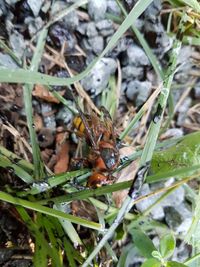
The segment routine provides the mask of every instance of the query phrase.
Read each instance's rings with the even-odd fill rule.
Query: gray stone
[[[56,120],[61,120],[65,125],[69,124],[72,120],[73,116],[72,112],[70,112],[70,110],[65,106],[64,106],[60,108],[58,113],[56,115]],[[69,106],[73,105],[71,101],[67,101],[69,102]]]
[[[142,67],[137,67],[130,65],[126,65],[128,66],[122,67],[122,75],[123,79],[129,80],[136,79],[141,79],[143,76],[143,71],[144,71]]]
[[[97,95],[102,92],[102,90],[106,88],[107,85],[111,74],[112,74],[116,71],[117,65],[116,61],[114,59],[110,58],[102,58],[94,67],[92,70],[81,82],[83,86],[86,91],[90,91],[92,94]]]
[[[180,126],[182,126],[185,121],[187,117],[187,112],[192,103],[192,99],[189,97],[185,98],[185,99],[180,106],[177,111],[178,111],[177,125]]]
[[[165,136],[172,138],[178,138],[183,136],[183,130],[179,128],[170,128],[172,129],[168,129],[165,133]]]
[[[155,195],[157,196],[152,196],[145,199],[136,204],[137,209],[142,213],[152,205],[160,196],[161,195]],[[154,220],[160,220],[164,218],[164,211],[161,205],[157,204],[156,207],[151,210],[151,214]],[[144,184],[142,187],[140,194],[142,196],[143,196],[150,193],[151,191],[148,184]]]
[[[134,100],[136,104],[136,106],[139,106],[144,103],[147,99],[151,90],[151,83],[147,81],[142,81],[134,80],[130,82],[129,82],[127,86],[126,95],[128,99],[132,101]]]
[[[45,127],[51,129],[51,130],[55,130],[56,127],[55,116],[54,114],[51,114],[52,110],[52,105],[51,105],[47,103],[42,103],[41,106],[41,114],[42,112]],[[49,115],[50,114],[52,115]]]
[[[87,27],[88,23],[83,23],[79,24],[79,25],[76,30],[81,34],[84,35],[86,34]]]
[[[96,21],[104,19],[107,7],[107,1],[105,0],[89,0],[88,3],[88,13],[90,17]]]
[[[144,14],[145,14],[145,18],[154,22],[156,22],[157,19],[160,11],[161,11],[162,5],[161,1],[159,0],[154,0],[148,7],[145,11]]]
[[[0,1],[0,16],[5,15],[6,15],[7,11],[6,6],[4,2]]]
[[[62,22],[63,21],[65,26],[69,29],[72,30],[76,29],[79,25],[79,20],[76,10],[72,11],[62,18]],[[55,16],[58,13],[62,11],[68,7],[69,6],[65,3],[67,2],[59,1],[55,1],[53,5],[52,4],[51,12],[51,16]]]
[[[44,1],[45,0],[27,0],[27,2],[31,9],[35,17],[37,17],[40,11],[42,5]]]
[[[43,24],[43,22],[41,18],[42,17],[38,17],[34,19],[32,17],[29,17],[25,18],[25,19],[24,23],[28,25],[28,28],[30,36],[33,36],[38,30],[42,28]]]
[[[192,220],[192,212],[187,208],[185,203],[180,203],[182,204],[172,207],[166,207],[164,208],[165,216],[166,223],[170,226],[170,228],[174,230],[176,234],[180,234],[185,235],[187,232],[191,224]]]
[[[7,67],[5,68],[15,69],[19,68],[18,66],[15,62],[10,56],[6,54],[0,53],[0,66]]]
[[[161,204],[163,207],[170,206],[174,207],[180,205],[184,200],[185,195],[185,191],[183,187],[179,187],[174,191],[161,202]]]
[[[20,58],[23,56],[24,52],[26,47],[25,42],[23,35],[19,34],[21,33],[15,32],[11,34],[9,39],[10,43],[11,46],[14,53]]]
[[[108,0],[107,3],[107,12],[113,14],[111,15],[119,16],[121,15],[121,11],[115,0]]]
[[[98,55],[99,54],[103,51],[104,45],[104,41],[102,36],[96,36],[92,38],[90,38],[89,37],[88,42],[91,47],[93,52]]]
[[[86,31],[86,35],[89,37],[94,37],[98,35],[98,33],[94,22],[90,22],[87,24]]]
[[[148,58],[142,48],[134,44],[129,46],[126,53],[127,53],[127,63],[133,65],[137,67],[140,66],[145,66],[150,65]]]
[[[113,34],[114,33],[113,22],[111,20],[105,19],[100,21],[99,20],[96,24],[96,27],[99,31],[102,36],[106,37]]]

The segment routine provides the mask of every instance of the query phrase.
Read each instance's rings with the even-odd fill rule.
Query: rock
[[[0,17],[7,14],[7,9],[5,4],[2,0],[0,3]]]
[[[156,195],[145,199],[136,204],[136,208],[142,213],[156,201],[160,196]],[[164,211],[162,207],[158,204],[156,207],[151,210],[151,214],[154,220],[160,220],[164,218]],[[142,187],[140,194],[142,196],[150,193],[151,191],[148,184],[144,184]]]
[[[52,114],[52,105],[46,103],[42,103],[41,106],[41,113],[43,114],[43,118],[45,127],[51,129],[51,130],[55,130],[56,127],[55,116],[56,115]]]
[[[140,80],[143,76],[144,70],[142,67],[137,67],[130,65],[126,65],[128,66],[122,67],[122,75],[123,79],[129,80],[136,79]]]
[[[158,19],[158,17],[162,7],[162,4],[160,0],[154,0],[148,7],[145,11],[144,13],[146,21],[147,19],[149,20],[156,23],[156,22]]]
[[[125,61],[124,63],[127,64],[129,64],[137,67],[142,66],[148,66],[150,63],[145,53],[142,48],[134,44],[132,45],[130,45],[126,52]]]
[[[86,27],[86,35],[89,37],[94,37],[98,35],[98,33],[94,22],[89,22]]]
[[[191,224],[192,220],[192,212],[187,208],[185,203],[181,203],[180,205],[173,207],[165,207],[164,210],[165,214],[165,218],[166,222],[170,228],[174,230],[176,234],[178,234],[185,235],[187,232]]]
[[[56,115],[56,120],[61,121],[61,124],[67,125],[72,121],[73,115],[71,111],[70,113],[70,110],[65,106],[64,106],[60,108],[58,113]],[[67,101],[69,102],[69,106],[73,104],[72,103],[71,101]]]
[[[185,191],[183,187],[179,187],[174,191],[161,202],[161,205],[164,207],[170,206],[174,207],[180,205],[184,200],[185,195]]]
[[[65,27],[64,23],[56,23],[50,28],[48,37],[48,41],[54,45],[58,48],[60,48],[63,46],[64,42],[66,43],[65,52],[69,52],[73,50],[76,44],[76,41],[74,35]]]
[[[165,220],[167,224],[170,228],[174,230],[175,228],[176,230],[181,223],[182,221],[182,218],[178,211],[173,207],[166,207],[164,208],[165,216]]]
[[[81,83],[86,91],[90,91],[93,93],[91,94],[97,95],[102,92],[102,90],[106,88],[108,82],[111,74],[112,74],[116,71],[117,65],[116,61],[114,59],[110,58],[102,58],[94,67],[90,73],[90,74],[85,77],[81,82]]]
[[[16,64],[16,63],[10,56],[6,54],[0,53],[0,66],[7,67],[5,68],[16,69],[20,67]]]
[[[96,24],[96,27],[99,31],[102,36],[106,37],[110,35],[113,35],[114,32],[113,23],[111,20],[105,19],[100,21],[99,20]]]
[[[121,15],[121,11],[115,0],[107,0],[107,12],[113,14],[111,15],[119,16]]]
[[[88,39],[88,42],[91,47],[93,52],[97,55],[100,54],[103,50],[104,46],[104,42],[103,37],[99,36],[95,36],[95,37]]]
[[[166,138],[178,138],[183,136],[183,130],[179,128],[170,128],[172,129],[168,129],[165,133],[164,135],[165,137]]]
[[[192,99],[189,97],[185,98],[185,99],[180,106],[177,111],[178,111],[177,125],[180,126],[182,126],[185,121],[185,120],[187,116],[187,112],[192,103]]]
[[[27,0],[27,2],[31,9],[35,17],[37,17],[40,11],[42,5],[44,1],[45,0]]]
[[[14,53],[20,58],[23,56],[24,52],[26,47],[25,42],[23,35],[19,34],[21,33],[15,32],[11,34],[9,39],[10,43],[11,46]]]
[[[67,27],[70,31],[74,30],[78,27],[79,23],[79,20],[77,12],[74,10],[69,13],[62,18],[62,22],[64,23],[65,27]],[[52,4],[51,12],[51,16],[54,16],[59,12],[63,11],[64,8],[65,10],[68,6],[65,2],[61,1],[55,1],[53,5]]]
[[[89,0],[88,3],[88,13],[90,17],[96,21],[104,19],[107,7],[107,1],[105,0],[100,0],[102,1],[96,0]]]
[[[38,17],[34,19],[32,17],[29,17],[25,18],[25,19],[24,23],[28,25],[28,28],[30,36],[33,36],[38,30],[42,28],[43,24],[43,22],[41,18],[42,17]]]
[[[135,102],[136,106],[139,106],[144,103],[147,99],[150,93],[151,89],[151,83],[147,81],[142,81],[134,80],[130,82],[129,82],[127,86],[126,95],[128,99]]]

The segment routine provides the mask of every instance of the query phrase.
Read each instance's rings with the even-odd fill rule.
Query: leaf
[[[50,92],[45,88],[45,86],[37,84],[37,86],[36,84],[32,93],[32,95],[41,99],[48,102],[52,103],[56,103],[56,104],[60,103],[60,100],[59,100]],[[60,91],[60,93],[63,97],[65,91]]]
[[[57,153],[57,162],[55,166],[54,165],[54,170],[55,174],[57,174],[62,173],[67,171],[69,163],[69,143],[65,141],[66,142],[63,142],[65,139],[64,133],[58,133],[56,137],[56,143],[57,149],[55,150],[59,151]]]
[[[143,257],[144,256],[146,258],[152,258],[152,252],[156,250],[156,249],[153,243],[150,239],[145,233],[138,229],[131,229],[130,232],[135,245]]]
[[[178,262],[172,261],[168,261],[166,267],[188,267],[188,266]]]
[[[155,259],[151,258],[152,259],[149,259],[143,263],[141,267],[161,267],[161,263]]]
[[[160,252],[163,258],[168,258],[172,256],[175,248],[175,244],[176,245],[174,236],[170,233],[162,237],[161,241],[160,242]]]

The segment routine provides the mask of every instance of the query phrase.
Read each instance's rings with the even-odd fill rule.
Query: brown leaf
[[[133,161],[131,164],[116,174],[116,179],[117,177],[116,183],[127,181],[133,179],[137,170],[138,161]],[[113,199],[116,205],[116,207],[120,208],[128,193],[129,189],[124,189],[126,190],[123,190],[116,192],[113,193]],[[134,148],[130,146],[129,147],[125,147],[121,149],[120,150],[120,156],[122,157],[131,155],[134,151]]]
[[[34,117],[34,118],[35,131],[38,131],[42,129],[43,127],[43,122],[42,118],[39,114],[35,114]]]
[[[55,103],[60,103],[60,102],[57,98],[53,96],[53,94],[46,89],[43,85],[35,85],[34,91],[32,92],[33,96],[37,97],[48,102]],[[60,94],[63,95],[64,95],[64,91],[60,91]]]
[[[69,162],[69,142],[64,140],[66,139],[64,138],[65,134],[65,133],[58,133],[56,137],[57,151],[57,162],[54,167],[54,173],[58,174],[59,173],[66,172],[68,168]]]

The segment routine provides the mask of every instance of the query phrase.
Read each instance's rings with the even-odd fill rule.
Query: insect
[[[116,134],[113,125],[112,120],[108,111],[103,107],[99,108],[103,115],[102,118],[92,111],[90,115],[88,114],[84,114],[78,104],[75,97],[73,95],[79,114],[79,115],[75,117],[73,123],[76,130],[77,136],[84,137],[89,147],[89,151],[87,159],[89,165],[91,165],[93,169],[93,173],[88,180],[87,186],[93,188],[100,187],[101,185],[110,183],[113,179],[111,174],[114,169],[119,165],[119,151],[116,140]],[[75,158],[74,162],[77,160]],[[79,163],[74,164],[78,165]]]

